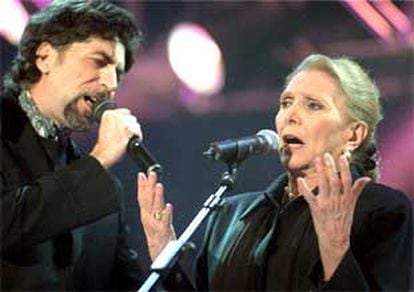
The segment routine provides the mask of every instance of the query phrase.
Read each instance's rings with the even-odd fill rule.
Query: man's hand
[[[108,110],[103,113],[100,124],[98,136],[98,140],[90,154],[93,156],[107,169],[109,168],[119,161],[125,153],[127,149],[127,145],[130,138],[135,135],[142,139],[143,137],[140,125],[137,121],[136,117],[132,115],[128,109],[122,108],[117,108],[119,109]]]
[[[172,224],[173,210],[172,204],[164,204],[164,189],[162,184],[157,182],[157,176],[155,172],[151,172],[148,177],[143,173],[138,173],[138,188],[137,199],[140,209],[140,215],[146,238],[150,256],[153,262],[170,240],[176,240],[174,228]]]

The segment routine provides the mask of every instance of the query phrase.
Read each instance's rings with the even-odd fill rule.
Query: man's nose
[[[101,69],[100,76],[100,85],[104,87],[106,91],[110,92],[110,93],[114,92],[118,85],[117,71],[116,70],[115,66],[112,66],[108,65]]]

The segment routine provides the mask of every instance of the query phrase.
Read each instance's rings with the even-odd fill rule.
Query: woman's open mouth
[[[299,138],[293,135],[289,134],[290,135],[285,135],[282,137],[284,146],[287,147],[294,149],[302,147],[305,143]]]

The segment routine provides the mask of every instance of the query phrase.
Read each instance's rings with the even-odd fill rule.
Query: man
[[[9,74],[5,79],[1,103],[1,213],[1,280],[2,290],[75,290],[132,289],[138,287],[140,279],[137,253],[126,244],[127,229],[123,222],[120,186],[108,173],[109,168],[119,161],[125,153],[127,142],[132,135],[142,136],[139,124],[127,109],[108,110],[102,115],[97,142],[90,153],[83,156],[68,135],[73,130],[88,130],[92,123],[92,104],[98,101],[112,98],[122,75],[131,67],[134,50],[138,47],[139,35],[130,14],[116,6],[100,0],[94,1],[58,1],[32,17],[24,32],[16,59]]]

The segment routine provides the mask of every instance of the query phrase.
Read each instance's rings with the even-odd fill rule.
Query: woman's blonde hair
[[[376,129],[383,116],[380,101],[380,92],[374,82],[360,65],[351,59],[344,57],[335,59],[319,54],[313,54],[303,60],[286,79],[285,87],[293,77],[298,73],[305,70],[320,70],[328,74],[337,80],[339,87],[346,96],[346,103],[348,111],[348,115],[355,121],[364,121],[368,126],[368,131],[367,136],[360,146],[351,153],[351,163],[355,164],[364,174],[370,177],[374,180],[377,180],[379,176],[379,156],[377,152]]]

